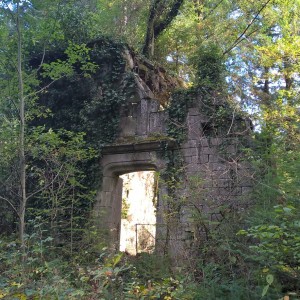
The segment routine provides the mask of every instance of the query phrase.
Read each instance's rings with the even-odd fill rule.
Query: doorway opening
[[[155,249],[156,233],[156,226],[157,190],[158,190],[157,185],[158,183],[156,171],[139,171],[124,174],[119,177],[123,180],[122,193],[121,227],[120,232],[120,251],[126,252],[131,255],[136,255],[137,253],[144,252],[152,253]]]

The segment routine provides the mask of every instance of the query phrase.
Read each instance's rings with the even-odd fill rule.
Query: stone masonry
[[[163,108],[142,79],[136,74],[136,88],[135,97],[130,99],[120,112],[120,127],[119,136],[113,144],[106,145],[102,150],[101,166],[103,175],[102,186],[98,194],[95,209],[96,214],[99,220],[99,226],[105,233],[109,243],[117,248],[120,240],[121,207],[122,199],[122,182],[121,175],[131,172],[152,170],[163,174],[168,167],[168,161],[164,154],[166,148],[182,158],[181,170],[182,175],[175,194],[177,199],[171,199],[167,183],[162,180],[159,184],[159,188],[157,208],[157,239],[165,242],[156,244],[158,251],[167,251],[174,256],[194,244],[202,233],[194,227],[192,217],[195,210],[205,214],[209,220],[219,220],[225,211],[234,210],[238,212],[244,209],[246,204],[247,193],[251,190],[252,182],[251,166],[244,160],[241,149],[250,141],[251,125],[248,119],[236,116],[234,112],[228,114],[224,121],[215,126],[212,114],[206,114],[203,108],[204,104],[200,95],[196,95],[188,109],[185,123],[178,125],[186,127],[186,138],[184,144],[168,137],[167,130],[168,113]],[[181,199],[176,212],[176,218],[168,217],[170,202]],[[211,111],[220,106],[220,100],[210,104]]]

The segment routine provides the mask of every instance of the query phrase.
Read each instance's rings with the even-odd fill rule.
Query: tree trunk
[[[147,31],[143,48],[142,52],[146,57],[150,58],[154,53],[154,43],[158,36],[169,26],[172,21],[178,14],[181,6],[184,0],[177,0],[173,2],[173,4],[166,5],[165,7],[171,7],[166,13],[165,8],[159,9],[160,5],[162,8],[162,2],[164,1],[159,0],[155,0],[151,6],[148,20]],[[164,18],[159,22],[157,22],[158,18],[162,16],[165,12]]]
[[[26,173],[25,150],[25,107],[24,90],[22,70],[22,43],[20,18],[19,3],[17,1],[17,12],[16,25],[18,37],[18,43],[17,64],[18,76],[19,98],[20,127],[19,138],[19,145],[20,181],[20,195],[19,216],[20,220],[19,227],[19,237],[21,242],[21,246],[23,250],[25,245],[24,241],[25,225],[25,213],[27,200],[26,189]]]
[[[160,0],[155,0],[151,6],[148,20],[147,29],[144,45],[142,51],[143,54],[147,57],[153,56],[154,49],[153,45],[154,41],[154,22],[156,15],[156,13]]]

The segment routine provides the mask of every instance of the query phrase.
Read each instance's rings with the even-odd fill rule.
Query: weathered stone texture
[[[170,242],[171,252],[176,253],[176,249],[188,244],[178,243],[178,239],[185,242],[191,235],[195,235],[191,228],[190,220],[191,210],[196,207],[212,218],[218,218],[217,208],[223,204],[240,209],[239,199],[251,191],[252,181],[252,175],[251,166],[245,161],[240,162],[239,145],[239,136],[230,137],[227,133],[227,129],[221,128],[215,128],[210,137],[204,129],[212,119],[201,112],[199,106],[189,107],[185,125],[187,129],[186,141],[180,145],[166,136],[166,129],[168,116],[165,111],[160,111],[160,103],[154,99],[148,99],[142,98],[134,104],[129,102],[131,109],[124,109],[120,124],[120,134],[115,144],[103,147],[101,164],[103,173],[102,191],[99,195],[95,209],[102,210],[109,228],[114,232],[118,231],[120,220],[122,185],[117,176],[134,171],[156,170],[163,173],[168,163],[163,153],[166,148],[176,150],[182,157],[184,174],[182,180],[178,185],[176,196],[192,201],[193,205],[182,206],[178,216],[176,225],[168,234],[173,237],[174,241]],[[157,224],[166,224],[164,214],[167,208],[162,198],[168,197],[168,188],[161,182],[157,210]],[[198,190],[193,190],[191,180],[194,176],[199,178]],[[157,225],[157,231],[162,240],[165,233],[165,227]],[[240,128],[239,125],[232,124],[232,128]],[[118,233],[113,238],[118,239]],[[215,131],[223,134],[216,135]]]

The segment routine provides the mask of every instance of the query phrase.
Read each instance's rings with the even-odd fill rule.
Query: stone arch
[[[140,144],[116,145],[105,147],[102,151],[103,156],[101,162],[103,175],[102,182],[102,187],[97,198],[96,206],[96,210],[98,213],[99,225],[106,234],[109,244],[117,249],[119,248],[121,218],[122,200],[122,192],[123,180],[118,176],[128,173],[140,171],[163,171],[166,167],[166,162],[162,155],[162,142],[144,142]],[[161,187],[159,192],[161,198],[165,189]],[[160,217],[158,212],[157,217],[157,222],[161,222]]]

